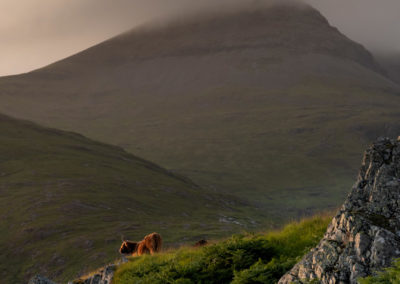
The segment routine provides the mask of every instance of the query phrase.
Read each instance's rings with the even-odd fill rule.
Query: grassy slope
[[[378,272],[376,272],[376,275],[367,277],[358,281],[362,284],[395,284],[400,283],[400,260],[398,259],[396,260],[395,260],[391,267],[387,268],[382,271]]]
[[[241,217],[240,206],[232,199],[203,191],[189,181],[175,175],[151,163],[129,154],[120,148],[93,141],[80,135],[41,127],[31,123],[15,120],[5,116],[0,116],[0,259],[0,274],[4,283],[21,283],[33,274],[40,273],[57,280],[66,280],[102,265],[118,256],[121,235],[138,240],[148,233],[158,230],[164,237],[167,245],[200,238],[207,234],[211,237],[225,234],[243,227],[219,222],[222,215]],[[235,207],[234,213],[229,207]]]
[[[28,74],[0,79],[0,111],[20,117],[34,120],[46,125],[79,132],[101,141],[114,144],[187,176],[204,187],[226,191],[250,200],[277,222],[326,207],[336,207],[343,199],[354,178],[364,146],[379,135],[397,135],[400,131],[399,119],[400,99],[398,87],[380,74],[371,56],[365,49],[346,38],[326,22],[318,12],[307,9],[260,11],[218,18],[193,24],[172,25],[165,28],[137,30],[113,39],[77,55],[38,71]]]
[[[131,258],[129,262],[119,267],[114,280],[115,284],[134,283],[229,283],[276,283],[282,275],[292,267],[307,251],[318,243],[330,221],[331,217],[316,217],[297,223],[293,223],[288,225],[281,231],[252,235],[235,236],[229,239],[201,249],[187,248],[163,253],[153,256],[137,257]]]

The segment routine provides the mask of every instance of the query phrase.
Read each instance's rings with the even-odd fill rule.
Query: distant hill
[[[77,134],[41,127],[32,123],[13,119],[0,115],[0,252],[0,267],[1,283],[26,283],[29,276],[40,273],[59,281],[71,279],[116,259],[119,255],[117,251],[121,242],[121,236],[139,240],[146,234],[156,231],[163,235],[166,246],[189,241],[193,242],[203,237],[211,238],[247,228],[251,220],[245,216],[255,214],[243,204],[234,199],[204,191],[188,180],[164,170],[158,166],[127,153],[119,147],[111,146],[94,141]]]
[[[306,4],[279,4],[233,9],[225,14],[215,13],[184,17],[169,23],[145,26],[120,35],[73,56],[31,73],[0,78],[0,112],[36,121],[47,126],[76,131],[98,140],[120,146],[180,174],[184,174],[205,188],[231,193],[251,201],[275,222],[339,205],[354,177],[365,144],[380,135],[395,135],[400,132],[400,104],[399,87],[387,75],[366,49],[343,35],[316,10]]]

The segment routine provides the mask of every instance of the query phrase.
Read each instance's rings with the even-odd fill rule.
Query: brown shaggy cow
[[[120,250],[119,250],[121,254],[126,254],[137,255],[139,256],[145,254],[153,254],[159,252],[161,249],[162,244],[162,240],[161,236],[157,233],[153,233],[144,237],[143,241],[138,242],[124,241],[121,246]]]

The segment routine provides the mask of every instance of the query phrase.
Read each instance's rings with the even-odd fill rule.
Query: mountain
[[[315,9],[305,4],[278,1],[274,4],[234,8],[223,13],[213,12],[187,16],[168,22],[139,27],[44,68],[26,74],[0,78],[0,112],[35,121],[44,125],[81,133],[91,138],[116,145],[163,166],[173,172],[185,175],[201,186],[219,192],[227,192],[250,201],[276,223],[325,208],[335,208],[345,196],[347,187],[352,182],[363,147],[379,135],[394,135],[400,131],[400,105],[399,86],[393,82],[365,48],[344,36]]]
[[[212,193],[202,190],[188,179],[176,175],[154,164],[134,156],[115,146],[111,146],[88,139],[78,134],[42,127],[30,122],[17,120],[0,114],[0,201],[0,267],[1,283],[27,283],[28,277],[38,273],[44,274],[55,280],[67,281],[114,260],[119,256],[118,249],[121,243],[121,237],[140,240],[144,235],[156,231],[162,234],[166,247],[205,237],[210,238],[245,228],[249,220],[240,220],[241,216],[246,216],[246,205],[232,198]]]
[[[313,280],[321,284],[330,283],[348,283],[355,284],[360,283],[358,278],[368,276],[391,265],[392,261],[400,257],[399,247],[400,243],[399,235],[400,225],[400,209],[398,201],[400,181],[400,136],[397,141],[386,138],[381,138],[368,148],[364,156],[357,180],[344,204],[333,219],[320,243],[313,249],[280,280],[279,284],[300,283],[307,283]]]

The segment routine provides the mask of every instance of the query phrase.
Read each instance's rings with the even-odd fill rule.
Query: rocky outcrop
[[[94,274],[89,277],[85,279],[75,280],[67,284],[111,284],[117,265],[113,264],[106,266]]]
[[[117,267],[117,264],[111,264],[102,268],[95,273],[88,277],[84,279],[79,279],[67,282],[69,283],[67,284],[111,284],[113,279],[114,273]],[[35,276],[29,280],[28,284],[56,284],[56,283],[40,275]],[[119,263],[122,263],[126,261],[124,257]]]
[[[316,279],[321,283],[357,283],[357,279],[371,274],[390,265],[393,259],[400,257],[400,136],[397,141],[386,138],[381,138],[368,149],[365,153],[357,181],[348,197],[338,213],[333,219],[319,245],[310,252],[286,274],[280,279],[279,284],[302,283]]]

